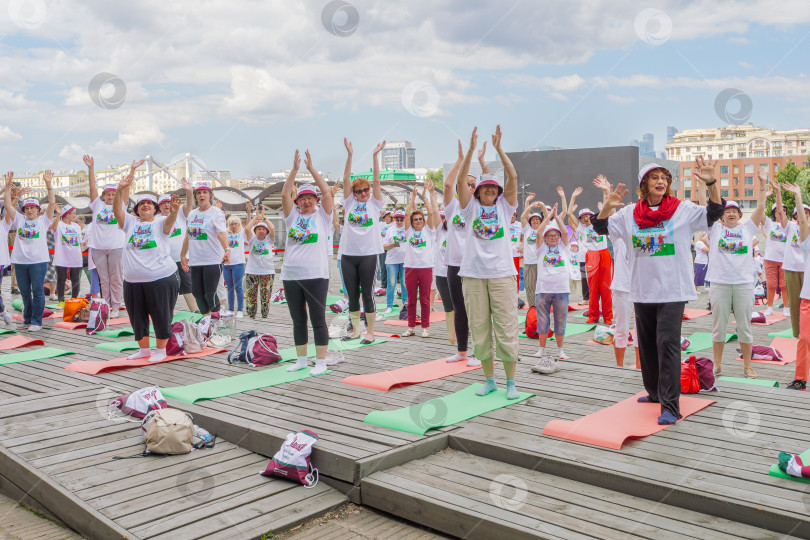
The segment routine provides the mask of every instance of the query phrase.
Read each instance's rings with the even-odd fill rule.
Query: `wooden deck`
[[[667,537],[754,538],[810,537],[810,502],[805,484],[769,477],[766,472],[781,450],[798,453],[810,448],[810,395],[785,389],[727,383],[709,396],[718,403],[655,435],[628,443],[617,451],[541,436],[543,426],[551,419],[575,419],[633,395],[642,388],[638,370],[615,367],[611,347],[588,344],[589,334],[568,337],[564,348],[570,357],[559,373],[547,377],[530,373],[530,356],[518,367],[517,389],[537,393],[537,397],[419,437],[361,422],[370,411],[403,407],[456,391],[482,379],[480,370],[422,384],[381,392],[340,383],[345,376],[382,371],[449,356],[444,323],[433,323],[430,338],[411,337],[345,352],[346,361],[332,368],[335,373],[191,405],[170,401],[170,405],[189,411],[197,423],[222,438],[215,448],[181,456],[113,461],[111,457],[137,454],[143,448],[138,424],[108,421],[105,409],[110,398],[147,385],[177,386],[244,373],[251,368],[229,366],[223,354],[89,376],[64,370],[67,363],[82,359],[105,360],[127,355],[94,348],[94,343],[117,340],[52,327],[50,320],[38,335],[49,346],[75,351],[77,355],[0,366],[0,491],[55,517],[87,536],[145,538],[170,536],[255,538],[271,530],[280,531],[325,512],[348,499],[452,535],[474,537],[513,535],[543,537]],[[313,429],[319,438],[312,460],[321,473],[321,485],[312,490],[257,475],[290,431]],[[276,335],[280,347],[292,346],[292,331],[286,306],[273,306],[268,320],[240,320],[239,331],[252,328]],[[499,474],[517,478],[527,486],[521,505],[499,508],[490,498],[492,483]],[[756,366],[761,378],[786,384],[793,379],[793,366]],[[742,376],[742,363],[733,360],[736,341],[727,344],[723,370],[727,376]],[[711,316],[683,323],[683,334],[711,329]],[[789,327],[789,320],[769,327],[755,327],[755,342],[770,343],[767,333]],[[522,354],[534,353],[536,342],[521,339]],[[394,333],[402,329],[377,323],[377,329]],[[569,322],[584,322],[571,312]],[[704,307],[705,297],[690,307]],[[495,372],[502,386],[503,371]]]

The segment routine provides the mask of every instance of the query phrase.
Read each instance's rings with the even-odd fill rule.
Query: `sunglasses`
[[[364,188],[358,189],[353,191],[355,195],[359,195],[364,193],[368,193],[370,190],[369,186]]]
[[[397,221],[404,221],[405,218],[403,217],[398,217],[394,219]]]

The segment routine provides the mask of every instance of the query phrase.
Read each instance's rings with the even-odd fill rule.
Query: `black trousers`
[[[587,276],[586,263],[580,261],[579,265],[580,267],[581,283],[582,297],[584,301],[589,300],[589,289]]]
[[[445,312],[449,312],[453,311],[453,305],[451,296],[450,289],[448,282],[447,277],[441,276],[436,276],[436,286],[441,298]]]
[[[636,345],[639,353],[643,382],[645,389],[652,400],[660,402],[661,412],[668,411],[680,419],[679,400],[681,391],[680,380],[681,368],[680,339],[685,302],[671,302],[669,303],[634,303],[636,327],[638,337]]]
[[[381,288],[386,288],[387,284],[387,271],[385,261],[387,252],[382,252],[384,253],[379,254],[378,258],[379,264],[379,273]]]
[[[454,324],[456,333],[457,345],[457,350],[461,352],[467,351],[469,335],[469,327],[467,314],[464,302],[464,297],[462,287],[462,279],[458,274],[460,270],[460,266],[448,266],[447,275],[447,280],[454,313]]]
[[[123,282],[123,290],[124,300],[136,341],[149,335],[149,327],[151,319],[157,339],[168,339],[172,336],[171,328],[174,308],[177,300],[179,288],[178,279],[176,273],[156,281],[137,283]]]
[[[190,266],[192,293],[196,301],[201,314],[206,315],[220,309],[220,302],[217,295],[217,289],[221,279],[222,271],[222,264],[214,264],[216,265]]]
[[[71,284],[71,298],[78,298],[80,291],[80,279],[81,269],[80,267],[72,268],[57,266],[55,266],[57,277],[57,295],[59,303],[64,301],[64,290],[67,277],[69,272]]]
[[[309,318],[313,329],[315,346],[328,346],[329,338],[325,315],[325,304],[329,283],[328,279],[319,278],[304,280],[284,280],[283,285],[285,297],[293,323],[294,342],[296,346],[308,344],[307,313],[307,307],[309,307]],[[340,264],[343,265],[343,257]]]
[[[341,269],[346,290],[349,301],[349,312],[360,312],[360,296],[362,292],[364,310],[367,314],[376,312],[376,305],[374,299],[376,273],[378,261],[378,254],[371,255],[355,256],[343,254],[341,258]]]

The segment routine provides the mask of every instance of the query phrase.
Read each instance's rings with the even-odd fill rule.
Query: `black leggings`
[[[123,287],[124,299],[135,339],[139,340],[149,335],[150,318],[154,327],[155,337],[159,339],[170,339],[172,334],[171,328],[174,308],[178,297],[179,286],[177,273],[155,281],[131,283],[124,280]]]
[[[212,312],[220,310],[220,304],[217,294],[217,289],[221,279],[222,273],[222,264],[213,264],[215,265],[190,266],[192,293],[197,303],[199,311],[202,315],[206,315]]]
[[[458,275],[460,268],[459,266],[448,266],[447,274],[447,278],[454,314],[454,324],[456,333],[457,345],[458,352],[466,352],[468,347],[469,328],[462,287],[462,278]]]
[[[436,286],[441,298],[445,312],[451,312],[454,310],[449,286],[447,277],[443,276],[435,276],[436,282]]]
[[[57,277],[57,295],[59,303],[64,301],[64,290],[67,276],[69,271],[69,273],[71,284],[71,298],[78,298],[80,291],[80,280],[81,268],[72,268],[57,266],[55,266]]]
[[[355,256],[343,254],[341,260],[341,268],[346,289],[349,300],[349,312],[360,312],[360,295],[362,291],[364,309],[365,313],[376,313],[376,305],[374,299],[375,281],[378,259],[378,255]]]
[[[303,280],[284,280],[283,285],[285,297],[293,323],[294,342],[296,346],[308,344],[307,313],[307,307],[309,307],[309,317],[313,329],[315,346],[328,346],[329,338],[325,315],[325,304],[329,283],[329,279],[318,278]]]

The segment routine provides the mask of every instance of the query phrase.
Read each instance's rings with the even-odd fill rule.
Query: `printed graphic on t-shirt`
[[[180,235],[182,231],[183,230],[179,227],[174,227],[171,232],[170,237],[175,237]]]
[[[75,231],[71,229],[64,229],[61,235],[61,240],[64,245],[68,246],[75,247],[79,246],[79,234]]]
[[[262,241],[255,241],[251,247],[250,253],[257,255],[266,255],[270,254],[269,243]]]
[[[777,225],[776,225],[770,229],[770,237],[774,240],[780,242],[786,242],[787,237],[783,229]]]
[[[743,235],[741,231],[733,231],[722,227],[722,233],[718,241],[718,247],[722,250],[730,254],[748,254],[748,249],[743,240]]]
[[[38,226],[39,222],[37,221],[25,221],[18,227],[17,231],[18,237],[25,239],[36,239],[40,237]]]
[[[482,206],[479,215],[474,220],[472,226],[476,234],[483,240],[492,240],[504,237],[504,230],[500,227],[499,222],[497,207],[495,206],[486,207]]]
[[[288,238],[300,244],[309,244],[317,242],[318,238],[318,234],[315,225],[314,214],[313,216],[307,217],[299,216],[295,222],[288,231]]]
[[[667,220],[649,228],[643,229],[639,229],[638,225],[633,220],[633,232],[632,237],[633,247],[637,255],[660,256],[666,256],[675,255],[675,246],[673,240],[672,224]]]
[[[97,213],[95,218],[95,222],[105,225],[117,225],[118,223],[116,219],[113,211],[105,206]]]
[[[422,231],[416,231],[412,233],[409,239],[409,242],[412,247],[417,248],[426,247],[426,240],[423,236]]]
[[[128,241],[131,244],[138,249],[148,249],[158,247],[153,237],[153,223],[138,223],[135,227],[131,236]]]
[[[368,214],[367,203],[357,203],[354,207],[348,214],[348,220],[349,224],[360,227],[368,227],[374,224],[373,217]]]
[[[548,249],[543,258],[543,262],[544,266],[549,267],[561,267],[565,265],[565,262],[562,254],[560,251],[559,246],[552,247],[548,245]]]
[[[601,242],[603,239],[603,235],[596,234],[592,226],[589,226],[586,230],[586,240],[595,243]]]
[[[458,229],[462,230],[466,227],[466,223],[462,215],[460,214],[455,214],[452,220],[452,224],[458,228]]]
[[[797,233],[794,232],[790,240],[791,246],[795,248],[800,246],[801,242]]]
[[[228,239],[228,244],[229,248],[237,248],[239,244],[240,234],[241,233],[230,233],[227,235]]]
[[[526,241],[531,244],[536,242],[537,232],[536,230],[531,230],[531,231],[526,238]]]
[[[404,229],[396,229],[394,234],[392,236],[392,243],[401,244],[404,242]]]
[[[200,215],[199,214],[187,222],[187,231],[188,235],[191,240],[208,240],[208,235],[206,231],[207,228],[208,216]]]
[[[518,242],[521,234],[521,229],[519,225],[517,224],[512,224],[510,227],[511,238],[511,242]]]

